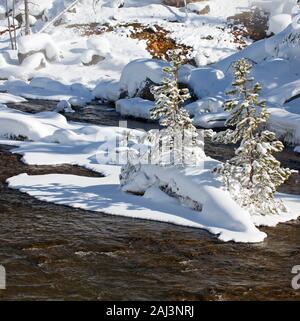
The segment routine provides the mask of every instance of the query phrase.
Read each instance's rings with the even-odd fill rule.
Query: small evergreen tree
[[[152,92],[155,99],[155,106],[151,111],[151,118],[155,119],[159,119],[160,125],[167,128],[160,131],[159,136],[151,137],[152,141],[155,141],[156,149],[160,151],[161,161],[160,163],[169,162],[172,164],[195,164],[204,156],[203,148],[203,144],[200,140],[200,137],[188,113],[183,107],[184,102],[190,98],[189,90],[186,88],[179,88],[178,81],[179,70],[184,60],[180,50],[173,50],[168,53],[171,60],[170,66],[163,69],[167,76],[162,81],[161,85],[152,87]]]
[[[267,122],[269,115],[266,106],[266,102],[259,99],[259,95],[262,88],[260,84],[254,83],[254,79],[249,76],[252,66],[247,60],[243,59],[234,64],[234,76],[233,89],[228,93],[233,98],[225,103],[225,111],[229,112],[229,117],[225,125],[233,127],[236,129],[229,129],[214,136],[213,141],[226,144],[240,142],[240,146],[235,151],[235,156],[224,164],[219,166],[215,170],[220,176],[233,197],[241,206],[246,208],[253,214],[259,214],[263,215],[276,214],[287,211],[283,203],[274,199],[274,195],[278,187],[287,180],[293,171],[287,168],[282,168],[280,162],[273,157],[273,153],[280,152],[284,149],[283,143],[277,140],[275,133],[262,129],[262,126]]]
[[[184,102],[190,97],[188,89],[180,89],[178,83],[178,77],[179,69],[184,60],[178,50],[167,53],[171,59],[170,67],[163,68],[166,76],[163,80],[161,85],[155,86],[151,90],[155,98],[155,106],[151,111],[151,117],[154,119],[159,119],[161,125],[166,128],[159,130],[151,130],[141,140],[140,145],[146,147],[138,156],[131,159],[122,168],[120,176],[120,185],[124,186],[140,173],[142,164],[169,165],[196,165],[205,157],[203,140],[193,125],[188,113],[183,107]]]

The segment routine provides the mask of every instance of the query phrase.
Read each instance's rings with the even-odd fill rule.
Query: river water
[[[300,292],[291,288],[292,266],[300,264],[300,220],[280,225],[275,228],[262,228],[269,236],[262,244],[249,244],[222,243],[204,230],[180,227],[167,224],[112,216],[79,210],[42,202],[17,191],[8,189],[4,181],[9,177],[24,172],[31,174],[60,173],[67,173],[85,176],[95,176],[96,174],[76,166],[28,166],[21,163],[19,155],[12,155],[7,146],[0,146],[0,264],[5,266],[7,273],[7,290],[0,290],[0,300],[129,300],[251,300],[300,299]],[[71,120],[107,125],[118,125],[120,117],[112,107],[95,105],[69,116]],[[228,158],[232,153],[232,148],[206,143],[207,154],[222,160]],[[36,101],[14,106],[15,108],[31,112],[45,110],[53,110],[53,103]],[[288,149],[279,156],[284,164],[296,169],[300,169],[300,157]],[[300,178],[296,175],[281,189],[287,192],[300,194]],[[129,127],[149,129],[157,125],[130,120]]]

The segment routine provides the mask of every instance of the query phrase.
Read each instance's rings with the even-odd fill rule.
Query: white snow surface
[[[141,98],[136,97],[136,98],[118,100],[116,103],[116,111],[120,113],[123,116],[132,116],[136,118],[141,118],[150,120],[151,116],[150,111],[155,107],[155,103],[151,101],[145,100]]]
[[[188,22],[183,8],[168,7],[158,0],[127,0],[123,8],[105,5],[101,0],[93,11],[93,0],[79,0],[72,11],[64,13],[64,23],[59,25],[48,24],[56,15],[60,13],[75,1],[71,0],[47,0],[30,7],[32,15],[38,18],[42,14],[43,18],[38,20],[33,28],[34,34],[20,39],[19,46],[21,52],[27,52],[46,49],[48,57],[60,57],[59,61],[48,64],[45,68],[38,70],[31,69],[23,72],[15,72],[16,65],[8,63],[8,67],[12,70],[12,75],[17,78],[27,80],[33,77],[48,77],[68,84],[79,82],[91,88],[102,82],[114,80],[118,80],[125,65],[134,59],[151,58],[146,48],[146,42],[129,38],[132,28],[118,27],[114,31],[92,36],[84,34],[84,25],[107,23],[112,26],[137,22],[147,25],[154,30],[156,23],[170,32],[170,36],[177,41],[192,47],[197,61],[202,64],[215,62],[238,51],[238,45],[234,41],[234,36],[222,29],[226,27],[227,17],[248,9],[249,5],[249,0],[234,0],[224,4],[218,0],[210,0],[210,12],[206,15],[199,15],[190,11]],[[92,49],[105,56],[104,61],[92,66],[82,66],[81,59],[83,54],[87,49]],[[9,50],[9,36],[5,33],[0,44],[0,52]],[[45,27],[45,23],[49,26],[40,33],[35,33]],[[209,35],[213,36],[212,40],[204,39]],[[9,77],[8,70],[3,76]],[[21,9],[23,4],[19,4]]]
[[[18,50],[20,54],[27,55],[33,52],[44,52],[45,55],[48,60],[55,62],[59,61],[60,57],[60,52],[50,35],[43,33],[37,33],[39,34],[35,34],[23,36],[18,39]]]
[[[150,186],[145,192],[144,197],[131,195],[123,192],[119,186],[120,165],[116,165],[114,157],[106,157],[107,149],[114,150],[114,141],[128,129],[67,122],[64,116],[53,112],[46,112],[34,114],[28,114],[0,106],[0,136],[4,138],[0,143],[18,146],[13,152],[23,155],[22,160],[27,164],[43,165],[66,164],[78,165],[103,174],[105,177],[95,178],[61,174],[30,176],[25,173],[8,179],[9,186],[44,201],[115,215],[152,220],[185,226],[205,229],[216,235],[223,241],[250,242],[260,242],[266,237],[265,233],[260,231],[255,225],[267,225],[274,226],[279,222],[295,219],[300,215],[300,197],[287,195],[280,195],[291,210],[289,214],[284,216],[260,217],[252,217],[235,203],[221,185],[211,173],[211,169],[218,162],[207,157],[203,162],[203,166],[180,169],[171,167],[163,168],[150,165],[143,165],[144,172],[149,176],[159,177],[161,183],[173,181],[176,185],[182,197],[189,197],[203,205],[203,210],[198,212],[182,204],[175,198],[169,196],[155,186]],[[21,135],[31,140],[27,142],[8,140]],[[131,135],[137,136],[144,134],[140,131],[130,130]]]
[[[285,30],[270,38],[256,42],[245,49],[218,62],[208,67],[199,67],[183,66],[179,81],[189,87],[199,100],[186,107],[194,118],[193,121],[195,125],[207,128],[223,127],[227,116],[222,109],[224,101],[229,98],[224,94],[231,88],[233,78],[233,63],[239,59],[245,58],[252,62],[253,66],[252,76],[263,85],[262,98],[266,100],[271,114],[269,126],[287,142],[293,144],[300,144],[299,120],[300,112],[300,83],[299,79],[300,69],[300,51],[299,47],[300,31],[300,17],[297,16]],[[128,92],[129,97],[134,96],[148,79],[159,83],[163,77],[161,70],[165,63],[155,60],[138,60],[131,63],[124,68],[119,84]],[[126,115],[144,115],[148,118],[146,103],[139,106],[135,105],[132,109],[126,108]],[[213,101],[217,102],[208,104],[202,102]]]
[[[75,83],[71,85],[67,85],[55,80],[53,80],[47,77],[38,77],[34,78],[29,82],[21,80],[9,80],[4,83],[0,86],[0,92],[8,92],[14,95],[23,97],[29,99],[54,100],[58,101],[63,100],[67,100],[71,102],[70,100],[73,99],[74,103],[70,103],[73,105],[84,105],[88,103],[95,98],[89,89],[85,88],[81,83]]]

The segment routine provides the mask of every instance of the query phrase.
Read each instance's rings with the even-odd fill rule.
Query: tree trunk
[[[13,38],[14,46],[14,50],[17,50],[17,37],[16,32],[15,17],[15,0],[13,0],[12,14],[13,20]]]
[[[24,0],[25,10],[25,35],[29,35],[31,33],[29,19],[29,0]]]

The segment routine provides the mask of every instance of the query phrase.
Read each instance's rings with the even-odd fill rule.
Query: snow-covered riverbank
[[[115,164],[115,141],[127,130],[123,128],[98,126],[69,122],[60,114],[49,112],[34,114],[28,114],[2,107],[0,111],[1,136],[8,138],[0,143],[20,146],[12,151],[22,155],[22,160],[27,164],[43,165],[66,164],[78,165],[105,175],[101,178],[58,174],[30,176],[25,173],[9,179],[9,186],[44,201],[109,214],[171,223],[179,225],[205,229],[216,235],[223,241],[250,242],[260,242],[267,236],[255,226],[265,225],[270,226],[296,218],[300,215],[300,196],[278,195],[286,204],[291,212],[282,216],[251,216],[234,202],[213,175],[210,171],[218,162],[210,158],[204,158],[202,166],[187,168],[182,170],[174,168],[145,167],[145,172],[149,178],[153,173],[163,182],[172,180],[179,189],[182,199],[188,197],[203,206],[202,211],[193,210],[176,198],[170,197],[157,187],[150,186],[143,191],[143,196],[130,195],[122,191],[119,184],[120,165]],[[133,140],[144,133],[134,130],[130,130]],[[30,141],[8,140],[14,137],[21,137]]]

